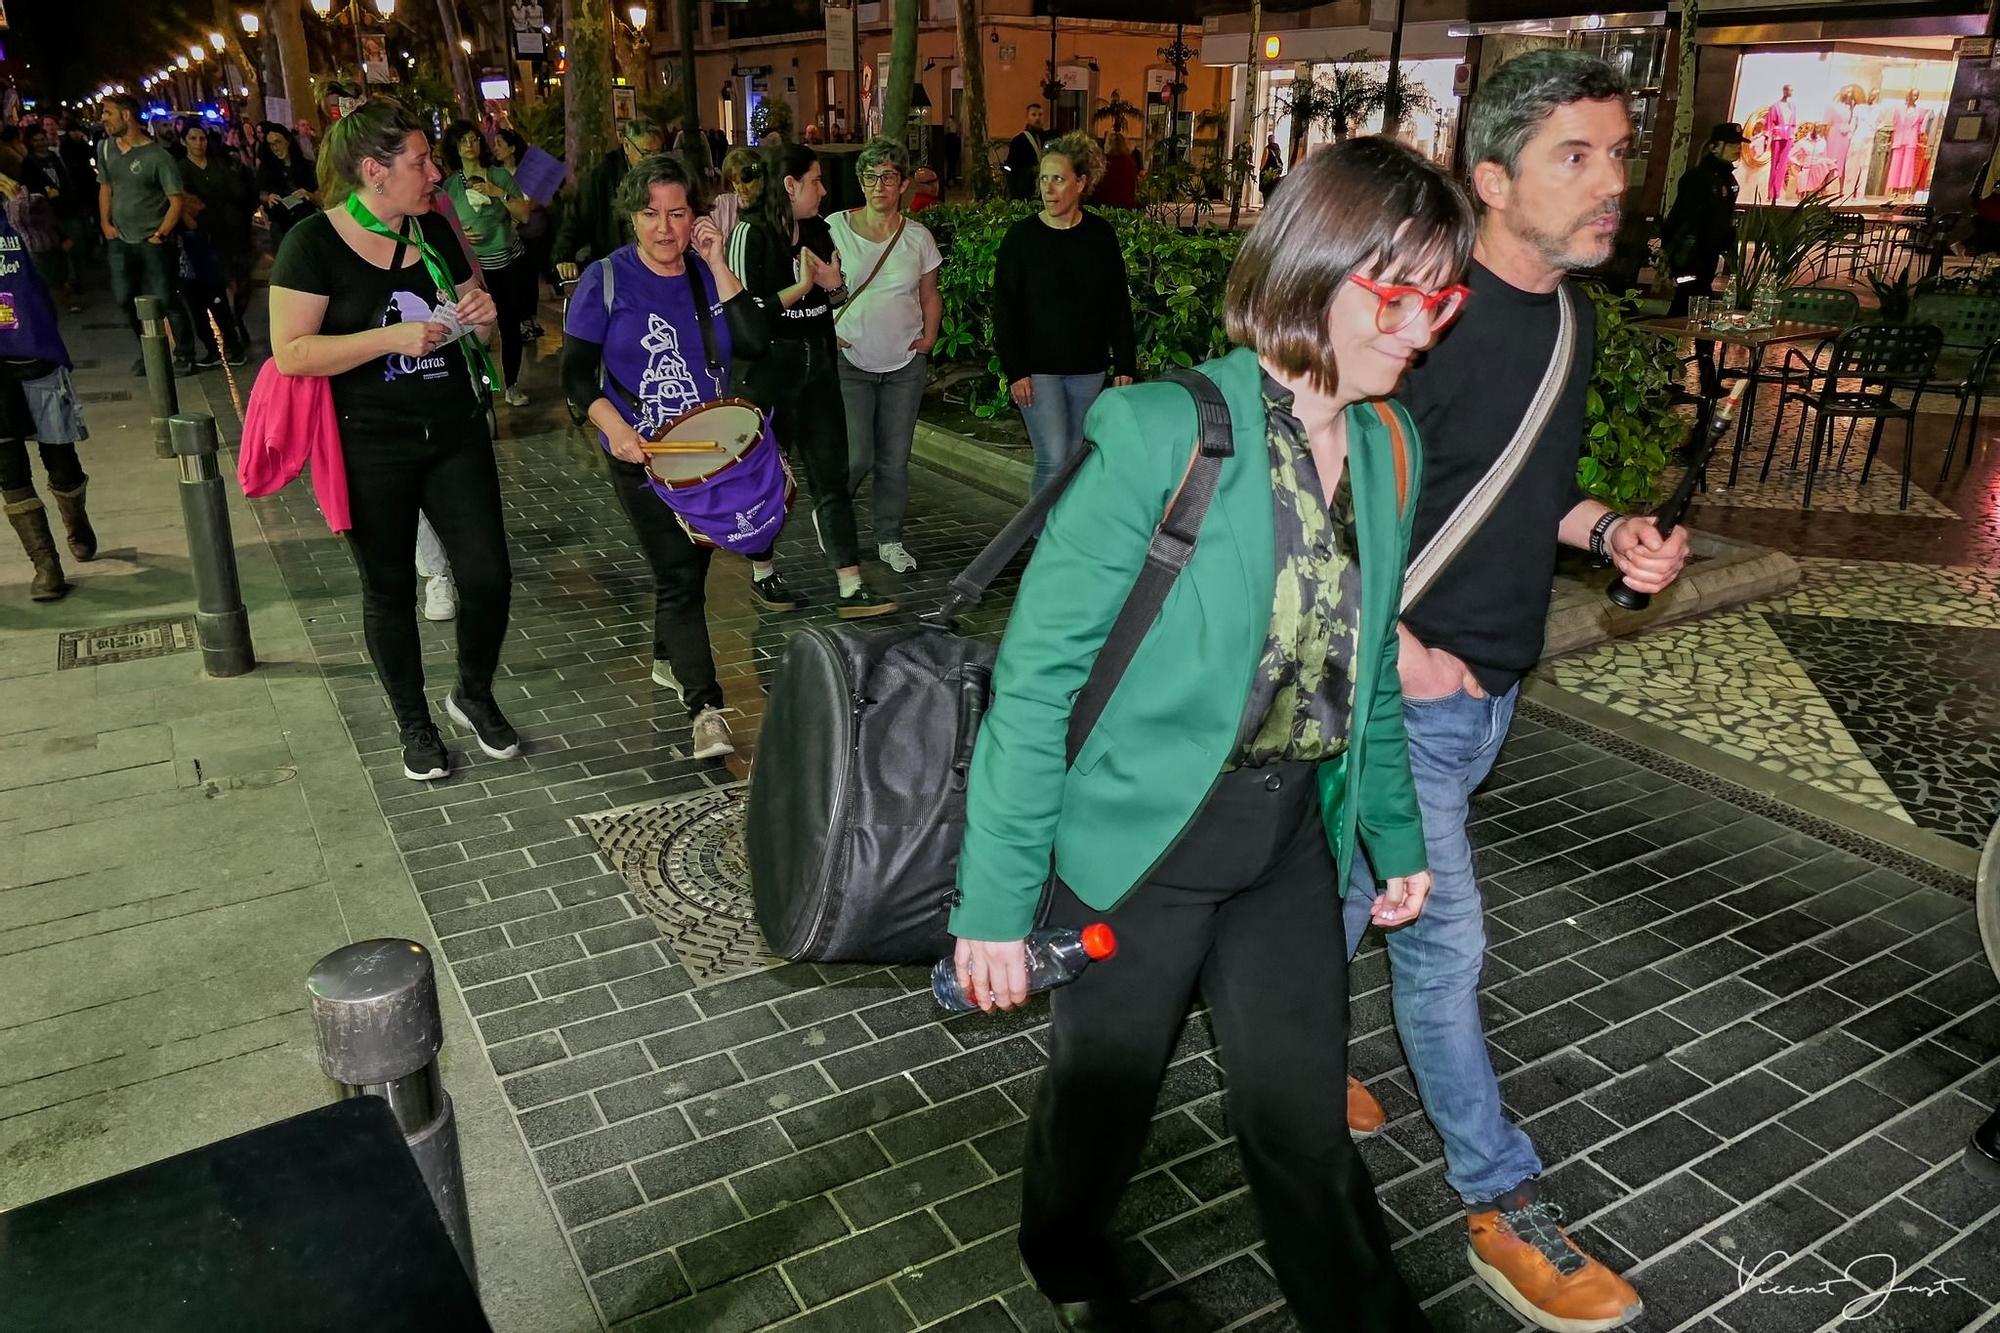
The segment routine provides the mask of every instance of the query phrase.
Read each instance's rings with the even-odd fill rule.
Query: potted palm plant
[[[1837,234],[1840,224],[1832,204],[1834,186],[1832,182],[1804,196],[1793,206],[1752,206],[1739,221],[1735,245],[1728,257],[1728,270],[1735,279],[1737,309],[1750,310],[1755,292],[1763,286],[1788,287],[1815,252]]]

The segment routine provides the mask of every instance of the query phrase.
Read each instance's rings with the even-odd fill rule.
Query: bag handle
[[[1403,612],[1413,605],[1484,524],[1519,475],[1567,386],[1577,336],[1575,298],[1567,284],[1558,288],[1559,324],[1554,351],[1536,392],[1505,450],[1407,567],[1400,607]]]
[[[1392,453],[1397,501],[1397,512],[1399,519],[1406,516],[1409,482],[1409,465],[1406,436],[1402,423],[1401,414],[1385,400],[1372,400],[1372,406],[1389,433]]]
[[[879,274],[887,259],[896,247],[908,223],[907,214],[899,216],[898,226],[890,239],[878,256],[872,268],[859,286],[851,289],[845,301],[835,315],[835,324],[850,309]]]

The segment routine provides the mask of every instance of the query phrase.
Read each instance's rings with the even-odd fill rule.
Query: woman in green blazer
[[[1374,920],[1395,927],[1420,913],[1430,879],[1402,721],[1395,628],[1420,462],[1413,428],[1386,396],[1466,298],[1456,281],[1471,249],[1473,214],[1458,186],[1411,150],[1385,139],[1361,138],[1318,152],[1293,172],[1240,251],[1224,302],[1234,351],[1202,367],[1227,399],[1236,437],[1193,555],[1072,766],[1064,760],[1068,714],[1187,469],[1199,429],[1190,395],[1168,382],[1106,392],[1087,421],[1095,449],[1050,517],[1011,614],[973,762],[953,928],[962,983],[989,1010],[1025,1000],[1024,938],[1048,889],[1048,925],[1112,924],[1120,951],[1052,995],[1051,1061],[1028,1128],[1019,1244],[1029,1270],[1070,1328],[1136,1327],[1117,1275],[1109,1223],[1144,1143],[1166,1065],[1197,987],[1208,1002],[1228,1079],[1229,1111],[1277,1280],[1304,1329],[1404,1330],[1428,1327],[1390,1260],[1388,1234],[1345,1123],[1347,1005],[1340,895],[1357,841],[1388,888]]]

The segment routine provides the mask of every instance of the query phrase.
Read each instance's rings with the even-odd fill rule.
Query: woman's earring
[[[374,189],[374,193],[378,196],[383,195],[385,187],[383,183],[378,182]]]

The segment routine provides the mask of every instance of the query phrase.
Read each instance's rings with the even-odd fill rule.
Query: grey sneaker
[[[919,565],[901,542],[887,542],[878,545],[878,555],[881,561],[893,571],[901,575],[905,575],[914,572]]]
[[[694,718],[692,732],[693,757],[700,759],[719,757],[735,753],[735,748],[729,729],[720,709],[712,707],[701,710]]]
[[[655,660],[651,673],[651,680],[653,684],[672,691],[678,697],[683,697],[683,690],[669,663],[663,660]]]

